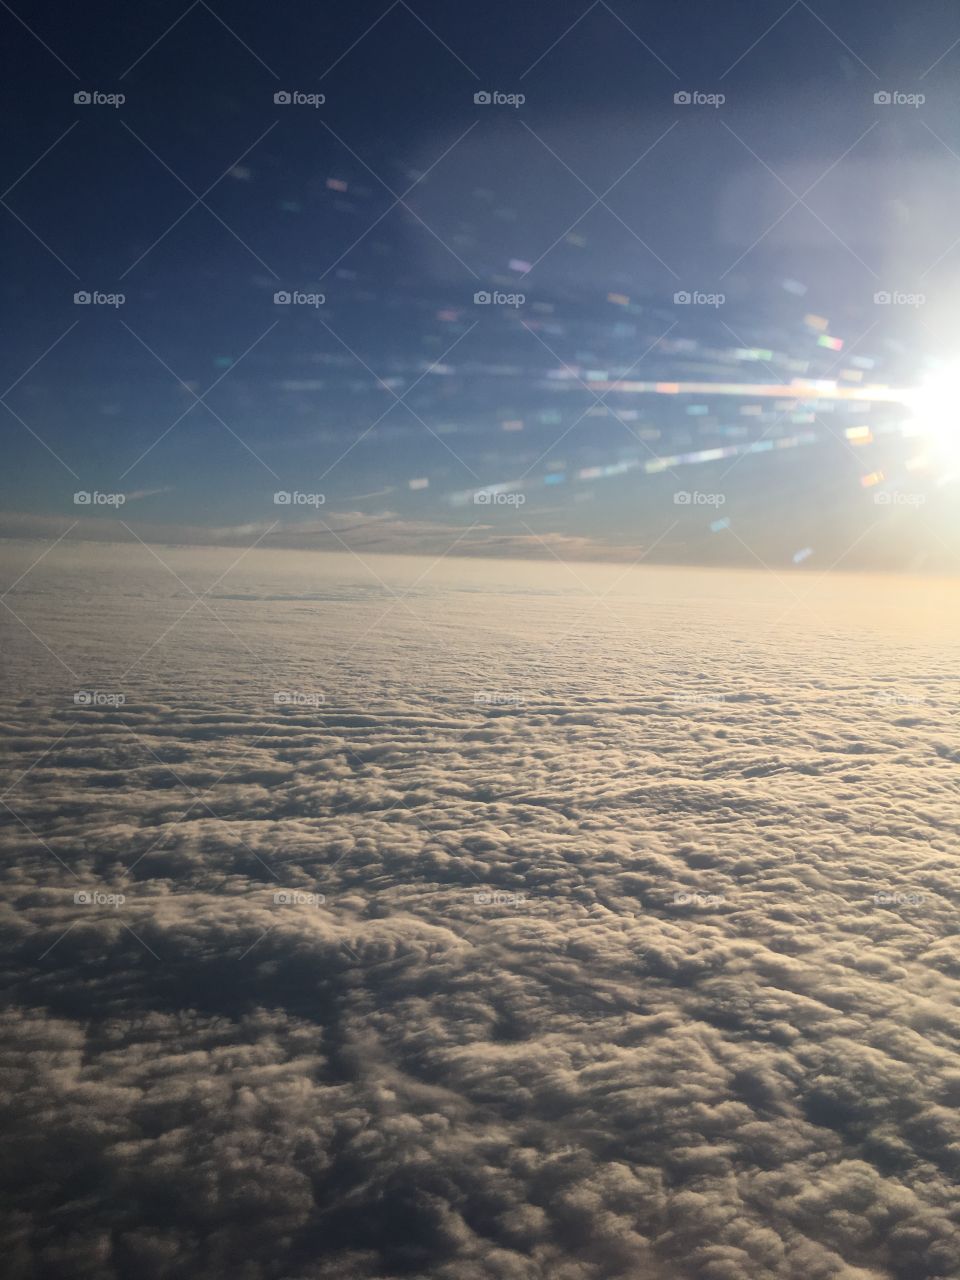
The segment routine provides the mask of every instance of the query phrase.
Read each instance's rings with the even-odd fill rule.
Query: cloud
[[[632,563],[645,554],[643,545],[617,545],[603,540],[548,531],[537,533],[476,521],[472,526],[406,518],[395,513],[325,512],[322,519],[287,520],[280,506],[277,517],[224,526],[173,525],[126,519],[122,507],[118,518],[32,516],[19,513],[0,513],[0,539],[53,539],[67,534],[73,540],[125,543],[140,540],[166,546],[248,546],[261,539],[267,546],[287,549],[374,552],[380,553],[548,559],[558,556],[564,559]],[[341,540],[349,536],[347,547]],[[145,492],[130,497],[148,496]]]
[[[212,617],[188,601],[146,552],[60,546],[9,597],[37,634],[97,689],[124,691],[121,706],[74,704],[69,677],[27,631],[11,626],[3,753],[9,785],[0,833],[7,871],[2,944],[10,994],[2,1034],[8,1144],[0,1169],[12,1215],[3,1246],[14,1277],[295,1277],[607,1280],[918,1280],[954,1274],[958,1247],[957,893],[956,816],[949,798],[958,739],[949,654],[938,640],[904,658],[897,635],[799,615],[787,632],[754,579],[712,578],[713,592],[670,598],[659,575],[634,597],[610,597],[625,626],[578,630],[589,599],[549,592],[542,570],[529,568],[522,592],[506,569],[422,595],[377,624],[389,599],[317,584],[313,558],[245,560]],[[185,582],[208,572],[210,550],[178,551],[169,562]],[[122,668],[171,623],[171,632],[122,684]],[[322,703],[274,702],[275,689],[323,693]]]

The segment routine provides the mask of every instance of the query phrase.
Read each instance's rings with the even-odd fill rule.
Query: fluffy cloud
[[[569,581],[479,568],[409,585],[378,562],[379,586],[355,567],[255,553],[185,614],[218,574],[208,551],[163,553],[176,578],[141,550],[80,551],[61,546],[12,592],[5,705],[4,960],[10,995],[3,1023],[5,1258],[12,1277],[366,1280],[432,1275],[445,1280],[666,1280],[916,1280],[957,1274],[960,1152],[957,981],[956,676],[936,640],[851,626],[836,600],[789,618],[765,579],[636,577],[599,603]],[[123,694],[124,702],[75,703],[76,688]],[[37,557],[20,549],[8,567],[11,581]]]

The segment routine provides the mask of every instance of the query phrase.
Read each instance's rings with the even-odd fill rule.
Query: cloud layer
[[[541,570],[394,568],[254,554],[226,575],[234,553],[99,551],[60,547],[8,596],[4,820],[6,1005],[4,1023],[6,1257],[12,1277],[377,1278],[639,1280],[912,1280],[955,1275],[960,1248],[957,903],[957,677],[935,630],[899,630],[869,583],[799,604],[764,577],[637,575],[602,589]],[[4,581],[13,581],[40,552],[10,554]]]

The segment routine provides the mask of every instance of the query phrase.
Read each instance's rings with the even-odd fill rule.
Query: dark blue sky
[[[4,532],[42,531],[46,520],[122,519],[148,536],[232,538],[305,521],[353,529],[369,521],[389,529],[398,549],[437,548],[478,520],[512,553],[541,539],[577,554],[660,545],[668,559],[783,561],[812,545],[826,568],[878,513],[863,478],[882,473],[881,489],[924,494],[868,543],[875,564],[938,563],[952,530],[945,459],[917,478],[891,406],[840,407],[701,393],[668,397],[613,387],[614,381],[786,383],[797,377],[909,384],[960,347],[955,311],[960,147],[957,107],[960,19],[936,5],[816,4],[507,4],[209,5],[52,5],[0,11],[12,68],[1,88],[8,121],[2,286],[8,323],[3,362]],[[727,528],[714,529],[718,510],[678,510],[677,491],[722,493]],[[523,504],[477,505],[471,494],[493,484],[523,495]],[[78,505],[76,492],[125,495],[123,509]],[[323,507],[275,504],[274,492],[323,493]],[[522,304],[475,305],[477,290],[524,295]],[[324,295],[322,305],[275,304],[276,292]],[[276,92],[325,95],[323,106],[274,102]],[[479,91],[525,96],[522,105],[474,103]],[[922,294],[923,304],[877,305],[876,293]],[[76,92],[125,96],[123,104],[73,102]],[[869,420],[873,442],[851,444],[848,427]],[[723,297],[718,305],[675,303],[685,293]],[[923,95],[923,103],[875,101],[875,94]],[[675,94],[723,95],[722,103],[675,101]],[[77,305],[78,291],[125,299]],[[721,457],[648,465],[721,450]]]

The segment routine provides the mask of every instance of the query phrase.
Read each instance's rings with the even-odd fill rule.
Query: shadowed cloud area
[[[896,612],[881,578],[780,581],[764,574],[382,558],[255,552],[62,545],[49,552],[8,597],[3,816],[6,1007],[3,1016],[5,1259],[11,1277],[193,1277],[497,1280],[760,1280],[910,1280],[955,1275],[960,1246],[956,767],[959,759],[955,649],[939,639],[957,619],[938,583],[903,584]],[[45,548],[7,544],[4,581],[16,580]]]

